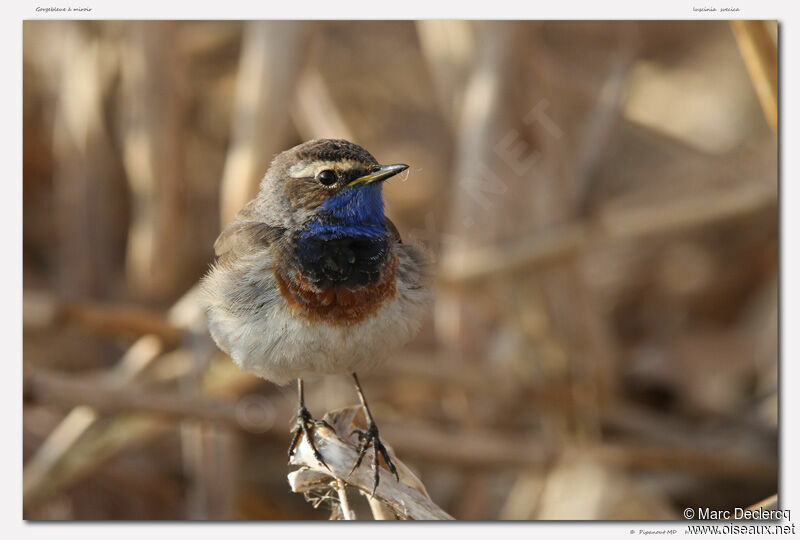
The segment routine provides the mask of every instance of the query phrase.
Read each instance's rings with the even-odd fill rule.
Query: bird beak
[[[410,165],[402,164],[392,164],[388,165],[380,166],[368,174],[352,180],[347,186],[348,187],[360,184],[368,184],[383,181],[395,175],[408,169]]]

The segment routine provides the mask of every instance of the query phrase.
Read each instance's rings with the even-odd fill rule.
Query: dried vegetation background
[[[685,505],[726,509],[755,503],[777,492],[778,240],[776,24],[756,22],[410,22],[28,22],[24,26],[24,500],[27,519],[327,519],[332,502],[323,497],[317,510],[288,489],[286,455],[295,394],[239,372],[207,338],[193,287],[208,267],[217,231],[251,197],[273,154],[311,137],[334,136],[355,140],[384,162],[411,163],[408,179],[387,184],[388,211],[405,235],[426,243],[437,255],[436,304],[418,339],[363,381],[384,436],[444,510],[459,519],[679,519]],[[358,401],[345,377],[307,382],[307,402],[315,415]],[[360,496],[356,514],[370,515]]]

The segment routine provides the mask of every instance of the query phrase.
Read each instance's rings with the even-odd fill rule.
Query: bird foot
[[[309,412],[304,406],[298,409],[296,424],[293,433],[293,437],[288,450],[288,455],[290,459],[296,452],[301,436],[307,441],[317,461],[327,469],[330,470],[322,455],[314,442],[313,431],[315,427],[325,427],[332,430],[334,429],[324,420],[314,420]]]
[[[367,430],[355,430],[351,433],[358,434],[359,444],[357,449],[358,457],[354,466],[350,473],[351,475],[360,465],[369,448],[373,447],[373,455],[372,464],[374,476],[373,488],[371,495],[374,496],[380,480],[380,472],[379,455],[382,456],[389,469],[399,482],[399,476],[396,468],[379,436],[378,428],[374,422],[370,422]]]

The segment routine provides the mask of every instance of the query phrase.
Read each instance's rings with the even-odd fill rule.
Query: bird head
[[[274,160],[262,182],[258,200],[262,213],[277,225],[300,231],[321,239],[331,239],[346,236],[374,236],[386,234],[382,188],[383,181],[407,169],[407,164],[380,165],[370,153],[360,146],[345,140],[335,139],[319,139],[303,143],[280,154]]]

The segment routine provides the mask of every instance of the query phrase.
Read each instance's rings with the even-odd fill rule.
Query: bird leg
[[[293,456],[297,448],[301,436],[303,436],[308,443],[315,457],[321,465],[330,470],[327,464],[324,460],[315,443],[312,432],[315,426],[323,426],[332,429],[330,425],[323,420],[319,421],[313,419],[310,413],[306,408],[304,402],[304,387],[302,378],[297,378],[298,398],[298,408],[296,424],[294,429],[293,436],[288,452],[289,459]]]
[[[356,373],[351,373],[364,411],[368,425],[367,430],[355,430],[352,432],[358,434],[359,443],[357,451],[358,457],[354,466],[350,474],[358,468],[371,445],[373,449],[373,455],[372,462],[374,477],[372,496],[374,496],[380,480],[379,473],[380,469],[379,462],[379,455],[382,456],[389,469],[399,481],[399,476],[397,470],[379,436],[379,432],[371,413]]]

